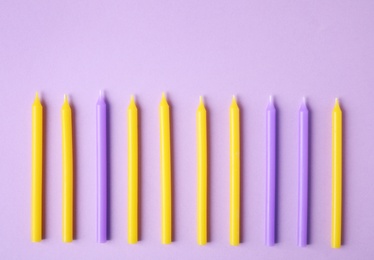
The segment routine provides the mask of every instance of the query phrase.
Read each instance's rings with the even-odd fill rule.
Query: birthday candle
[[[207,242],[207,114],[202,97],[200,97],[200,103],[198,107],[196,115],[197,131],[197,171],[198,175],[197,194],[197,210],[198,214],[197,219],[197,240],[199,245],[205,245]]]
[[[138,112],[136,104],[133,96],[131,96],[130,103],[128,107],[128,243],[133,244],[138,242]]]
[[[171,182],[171,162],[170,139],[170,121],[169,106],[164,93],[163,93],[159,108],[160,118],[160,155],[161,173],[162,213],[162,243],[167,244],[171,243],[172,239],[172,205]]]
[[[309,155],[309,111],[307,107],[305,97],[299,109],[299,180],[298,193],[299,197],[298,214],[298,245],[302,247],[308,244],[308,231],[308,187]]]
[[[100,91],[100,95],[96,104],[96,131],[97,153],[97,242],[102,243],[107,241],[107,116],[106,103],[105,98],[102,91]]]
[[[35,99],[32,108],[32,202],[31,225],[31,238],[32,242],[38,242],[42,240],[42,219],[43,205],[42,201],[43,193],[43,108],[39,98],[38,93],[36,93]]]
[[[332,248],[339,248],[341,245],[341,239],[342,217],[342,112],[339,103],[338,99],[336,99],[334,108],[332,114],[332,219],[331,240],[331,244]]]
[[[62,228],[62,232],[63,242],[71,242],[73,239],[73,174],[73,158],[72,119],[72,115],[71,108],[69,104],[67,96],[65,94],[64,98],[64,102],[61,110],[62,124],[62,159],[63,181],[63,204],[62,213],[63,211],[62,219],[63,223]]]
[[[275,218],[276,200],[275,196],[276,190],[276,136],[277,138],[276,129],[276,109],[272,97],[270,97],[268,105],[266,111],[266,208],[265,241],[266,245],[270,246],[274,245],[275,241]]]
[[[240,241],[240,112],[234,95],[230,108],[230,244],[234,246],[239,245]]]

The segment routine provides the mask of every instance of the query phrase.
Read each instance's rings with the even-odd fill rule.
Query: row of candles
[[[43,106],[37,93],[32,108],[32,203],[31,226],[31,241],[36,242],[42,241],[43,203]],[[160,150],[161,184],[162,244],[168,244],[172,242],[172,177],[170,141],[170,110],[166,96],[163,93],[159,107],[160,125]],[[61,111],[62,125],[62,164],[63,184],[62,223],[62,238],[64,242],[71,242],[73,238],[73,206],[74,202],[73,143],[72,112],[66,94]],[[275,244],[276,203],[277,153],[277,111],[271,96],[266,111],[266,198],[265,243],[270,246]],[[107,107],[104,95],[101,91],[96,106],[97,173],[97,241],[101,243],[107,241],[107,187]],[[207,203],[208,150],[207,143],[207,113],[202,96],[196,112],[197,152],[197,241],[199,245],[207,244]],[[235,246],[240,244],[240,166],[241,152],[240,127],[240,109],[234,96],[229,110],[230,114],[230,244]],[[341,245],[342,206],[342,112],[337,98],[332,113],[332,213],[331,246],[338,249]],[[138,112],[135,100],[132,95],[128,109],[128,243],[133,244],[138,242],[138,151]],[[298,246],[304,246],[308,245],[308,192],[309,158],[309,111],[304,98],[299,110],[299,161]]]

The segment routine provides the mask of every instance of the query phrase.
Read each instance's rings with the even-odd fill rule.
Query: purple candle
[[[299,109],[299,177],[298,196],[299,200],[298,207],[298,245],[302,247],[307,245],[308,241],[308,187],[309,151],[309,112],[307,107],[305,97]]]
[[[276,123],[277,123],[276,116],[276,109],[274,105],[273,98],[270,96],[269,102],[266,111],[266,207],[265,240],[266,245],[270,246],[274,245],[275,241],[275,229],[276,193],[276,145],[277,139],[276,128],[277,128]]]
[[[102,243],[107,241],[107,130],[106,105],[105,98],[102,91],[100,91],[100,95],[96,105],[96,123],[97,159],[97,242]]]

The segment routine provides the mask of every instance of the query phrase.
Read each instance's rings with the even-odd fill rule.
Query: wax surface
[[[129,104],[127,113],[128,133],[128,243],[133,244],[138,242],[138,189],[139,191],[138,184],[138,110],[133,96],[132,96]]]
[[[342,220],[342,112],[337,98],[333,109],[332,116],[332,216],[331,239],[331,248],[338,248],[341,246]]]
[[[197,135],[197,241],[199,245],[205,245],[207,242],[207,190],[207,172],[208,168],[207,155],[207,112],[202,98],[201,96],[199,105],[196,113]]]
[[[170,244],[172,241],[172,199],[171,160],[170,133],[170,116],[169,105],[166,99],[165,93],[164,95],[163,93],[159,108],[160,120],[160,153],[161,175],[161,195],[162,227],[162,244]]]
[[[298,245],[302,247],[307,245],[308,241],[308,213],[309,205],[308,201],[309,181],[309,111],[306,104],[305,99],[301,105],[299,111],[299,160],[298,164],[299,168],[298,171],[299,176],[298,193]]]
[[[240,113],[238,105],[234,96],[230,108],[230,244],[234,246],[239,245],[240,241]]]
[[[31,220],[31,242],[38,242],[42,240],[43,232],[43,167],[43,108],[37,93],[34,102],[32,106],[32,202],[31,209],[32,207]]]
[[[96,131],[97,153],[97,242],[103,243],[107,241],[107,228],[108,224],[107,219],[107,171],[108,168],[107,161],[107,108],[105,98],[102,91],[98,100],[96,104]]]
[[[265,245],[271,246],[275,244],[276,220],[276,186],[277,156],[277,126],[276,109],[272,98],[270,98],[266,111],[266,200],[265,241]]]
[[[61,110],[62,128],[62,171],[63,175],[62,182],[62,224],[62,238],[63,242],[71,242],[73,239],[73,222],[74,198],[73,194],[74,190],[73,173],[73,144],[72,121],[72,113],[71,108],[68,101],[67,96],[65,96],[63,105]]]

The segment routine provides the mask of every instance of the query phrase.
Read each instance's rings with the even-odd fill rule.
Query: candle
[[[299,109],[299,179],[298,194],[299,198],[298,211],[298,245],[302,247],[307,245],[308,241],[308,187],[309,155],[309,111],[307,107],[305,97]]]
[[[207,114],[202,97],[200,97],[200,103],[198,107],[196,115],[197,131],[197,191],[197,241],[199,245],[205,245],[207,242],[207,166],[208,168],[207,161]]]
[[[100,95],[96,104],[96,132],[97,154],[97,242],[102,243],[107,241],[107,114],[106,103],[105,98],[102,91],[100,91]]]
[[[171,168],[170,133],[170,119],[169,106],[164,93],[163,93],[159,108],[160,118],[160,154],[161,174],[162,212],[162,243],[167,244],[171,243],[172,239],[172,205],[171,182]]]
[[[43,193],[43,108],[39,98],[38,94],[37,92],[32,107],[32,202],[31,225],[31,238],[32,242],[38,242],[42,240],[43,202],[42,203]]]
[[[239,245],[240,241],[240,113],[238,105],[234,95],[230,108],[230,244],[234,246]]]
[[[339,104],[339,100],[336,99],[332,114],[332,221],[331,240],[331,244],[332,248],[339,248],[341,245],[341,239],[342,217],[342,112]]]
[[[138,242],[138,112],[136,104],[133,96],[131,96],[130,103],[128,107],[128,243],[133,244]]]
[[[62,225],[62,230],[63,242],[71,242],[73,239],[73,155],[72,122],[72,115],[71,108],[69,104],[67,96],[65,94],[64,98],[64,102],[61,110],[62,124],[62,159],[63,181],[63,192]]]
[[[276,141],[277,143],[276,136],[277,138],[276,130],[277,126],[276,125],[277,121],[276,116],[276,109],[274,105],[273,99],[271,96],[266,110],[266,208],[265,241],[266,245],[270,246],[274,245],[275,241],[275,224],[276,196],[275,198],[276,192]]]

